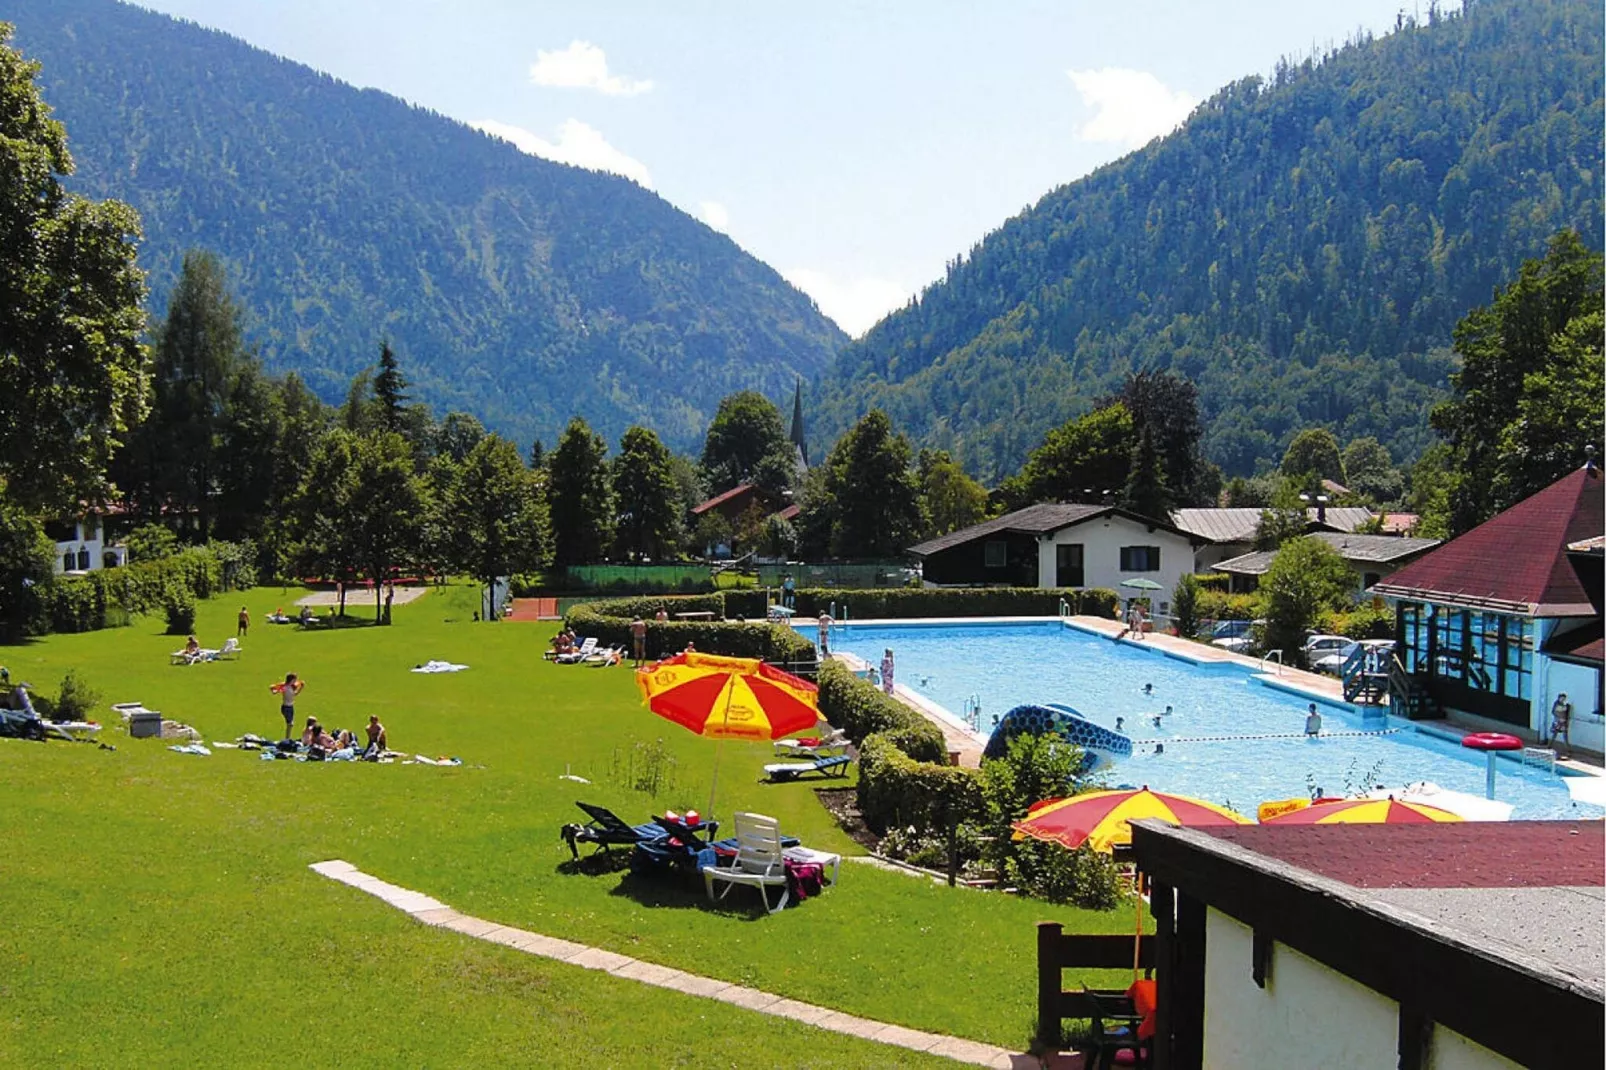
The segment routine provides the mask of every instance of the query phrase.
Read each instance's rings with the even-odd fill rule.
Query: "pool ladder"
[[[965,699],[962,714],[963,719],[978,736],[981,731],[982,707],[979,694],[974,693]]]
[[[1281,676],[1285,667],[1283,661],[1284,651],[1280,648],[1267,651],[1262,657],[1260,661],[1260,670],[1263,674],[1265,670],[1267,662],[1275,658],[1277,666],[1277,675]]]

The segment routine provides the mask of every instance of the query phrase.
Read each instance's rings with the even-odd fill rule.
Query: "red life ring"
[[[1522,740],[1511,734],[1486,732],[1466,735],[1461,741],[1462,746],[1477,750],[1494,751],[1520,750],[1524,745]]]

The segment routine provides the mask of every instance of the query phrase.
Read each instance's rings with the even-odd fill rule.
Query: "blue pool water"
[[[886,647],[894,649],[898,681],[958,715],[971,695],[981,698],[984,734],[998,716],[1024,703],[1066,703],[1097,723],[1114,728],[1117,715],[1136,745],[1133,757],[1117,762],[1105,775],[1110,784],[1142,785],[1225,804],[1251,815],[1262,800],[1308,796],[1310,784],[1320,785],[1328,795],[1342,794],[1368,777],[1378,786],[1427,781],[1482,797],[1486,759],[1450,741],[1415,731],[1408,722],[1376,713],[1361,715],[1339,705],[1321,704],[1324,732],[1402,730],[1379,736],[1194,741],[1201,737],[1302,733],[1307,699],[1262,685],[1237,665],[1202,666],[1109,640],[1055,622],[1001,625],[855,625],[833,629],[832,646],[878,664]],[[1559,775],[1503,759],[1499,764],[1496,798],[1514,805],[1513,819],[1600,817],[1601,808],[1572,801]],[[1151,720],[1169,704],[1175,711],[1156,727]],[[1150,698],[1141,691],[1145,682],[1154,684]],[[1154,742],[1165,743],[1163,754],[1154,753]]]

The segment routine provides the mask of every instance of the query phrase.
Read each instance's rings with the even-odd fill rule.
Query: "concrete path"
[[[460,913],[430,897],[369,876],[341,859],[311,864],[312,871],[375,896],[424,923],[528,953],[698,997],[709,998],[764,1014],[788,1018],[838,1033],[951,1059],[966,1064],[1011,1070],[1037,1070],[1045,1064],[1036,1057],[1007,1051],[1000,1047],[869,1020],[757,990],[647,962],[610,951],[522,930]],[[1070,1064],[1056,1060],[1049,1064],[1058,1067]]]

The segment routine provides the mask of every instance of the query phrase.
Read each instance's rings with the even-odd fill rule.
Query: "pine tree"
[[[561,566],[587,564],[600,560],[612,541],[615,513],[606,457],[607,442],[594,432],[582,418],[574,417],[562,434],[549,459],[549,509],[554,545],[554,561]]]
[[[798,379],[795,390],[792,419],[789,439],[796,448],[803,465],[807,467],[808,461],[802,402],[802,380]]]
[[[382,343],[378,373],[373,382],[373,392],[379,404],[380,423],[384,430],[398,433],[403,430],[403,414],[408,397],[406,390],[409,384],[399,369],[399,363],[387,341]]]
[[[1148,518],[1166,520],[1170,511],[1170,499],[1159,453],[1154,444],[1154,436],[1146,424],[1139,430],[1137,440],[1133,447],[1128,478],[1120,500],[1121,507]]]

